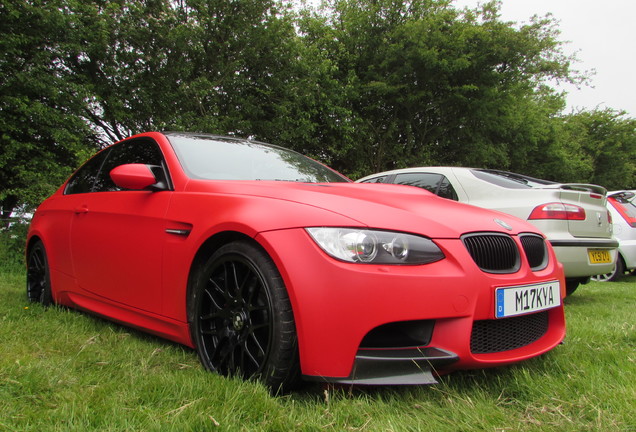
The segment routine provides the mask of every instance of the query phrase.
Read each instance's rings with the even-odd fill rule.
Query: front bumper
[[[433,371],[440,367],[451,364],[459,360],[456,354],[433,347],[424,347],[422,348],[375,350],[360,350],[356,356],[351,374],[347,378],[327,377],[308,377],[309,379],[338,384],[374,385],[420,385],[437,383]]]
[[[490,274],[479,270],[461,241],[457,239],[435,240],[447,258],[432,264],[417,266],[385,266],[343,263],[328,257],[309,237],[302,228],[261,233],[257,239],[274,259],[288,290],[295,317],[302,374],[308,379],[342,383],[375,384],[418,384],[435,382],[434,376],[454,370],[504,365],[527,359],[548,351],[564,340],[565,323],[562,305],[544,312],[549,316],[549,326],[540,337],[523,346],[513,346],[501,352],[474,353],[471,349],[471,338],[475,322],[494,319],[496,287],[521,285],[552,280],[560,280],[562,299],[566,293],[562,270],[550,248],[550,264],[544,269],[533,273],[525,260],[517,272],[510,274]],[[400,336],[388,337],[384,346],[380,342],[365,347],[365,337],[379,328],[396,323],[423,321],[433,322],[429,337],[423,337],[422,345],[402,344]]]

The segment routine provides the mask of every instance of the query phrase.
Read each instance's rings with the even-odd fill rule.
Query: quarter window
[[[457,201],[459,200],[458,196],[455,190],[446,176],[442,176],[442,180],[440,182],[437,194],[441,197]]]

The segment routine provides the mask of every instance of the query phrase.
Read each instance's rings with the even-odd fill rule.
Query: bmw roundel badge
[[[506,229],[510,231],[511,229],[512,231],[512,226],[511,226],[507,223],[504,221],[497,218],[494,219],[494,220],[497,224]]]

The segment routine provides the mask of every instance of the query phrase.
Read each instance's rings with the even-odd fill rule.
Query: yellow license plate
[[[610,254],[608,250],[588,250],[588,255],[591,263],[596,264],[611,263],[611,258]]]

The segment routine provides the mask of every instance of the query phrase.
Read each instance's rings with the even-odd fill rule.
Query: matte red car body
[[[260,181],[214,181],[190,179],[185,173],[166,136],[160,133],[147,133],[162,149],[170,173],[173,190],[87,193],[64,196],[64,185],[40,206],[32,221],[28,242],[40,239],[48,252],[53,296],[57,303],[82,309],[192,347],[187,311],[188,281],[198,254],[211,242],[223,242],[226,237],[244,236],[258,243],[274,261],[288,290],[296,325],[301,370],[304,377],[344,378],[350,376],[361,341],[370,330],[387,323],[414,320],[437,320],[430,345],[457,354],[459,360],[437,371],[443,373],[456,369],[488,367],[520,361],[548,351],[561,342],[565,333],[563,306],[549,309],[550,328],[538,341],[524,347],[490,354],[471,354],[470,337],[474,320],[494,320],[495,288],[559,280],[561,298],[565,297],[563,271],[548,244],[549,262],[545,269],[533,272],[524,260],[517,272],[509,274],[485,273],[478,268],[459,237],[468,232],[501,232],[511,235],[519,245],[518,233],[536,233],[534,226],[513,217],[443,199],[419,189],[395,185],[359,184],[320,184]],[[395,230],[429,236],[442,250],[446,258],[432,264],[399,266],[346,263],[329,257],[311,238],[304,228],[332,226]],[[512,227],[508,230],[495,223],[494,216]],[[170,233],[189,232],[187,236]]]

